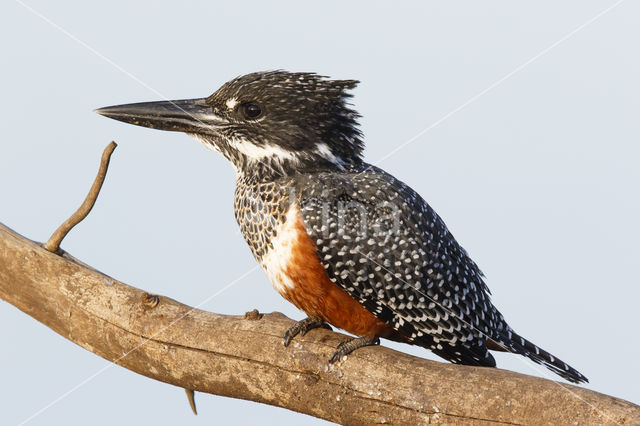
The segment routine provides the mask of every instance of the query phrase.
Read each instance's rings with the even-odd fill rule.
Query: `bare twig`
[[[188,400],[190,406],[194,415],[197,415],[197,412],[195,400],[195,394],[194,390],[185,388],[185,390]]]
[[[92,185],[90,190],[81,206],[77,209],[75,213],[70,217],[55,231],[47,242],[42,246],[47,250],[54,253],[58,250],[61,243],[70,230],[86,217],[93,207],[95,203],[105,179],[111,155],[117,146],[113,140],[104,150],[101,159],[100,167],[97,175]]]

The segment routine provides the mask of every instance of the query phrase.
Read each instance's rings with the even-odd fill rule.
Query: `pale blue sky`
[[[416,189],[435,208],[486,274],[496,304],[516,331],[576,367],[590,379],[589,388],[640,403],[638,319],[640,239],[638,185],[640,86],[639,3],[627,0],[523,68],[519,67],[615,3],[611,1],[521,2],[504,1],[410,2],[238,2],[215,6],[213,2],[63,1],[24,0],[45,19],[12,0],[0,3],[1,77],[0,128],[0,221],[29,238],[42,241],[78,206],[92,181],[102,149],[113,138],[119,143],[101,196],[92,214],[67,237],[62,246],[76,257],[129,284],[196,305],[256,265],[237,230],[232,210],[233,170],[224,159],[181,134],[159,132],[118,123],[91,112],[96,107],[129,102],[206,96],[231,77],[258,70],[314,71],[337,78],[361,79],[354,103],[363,116],[367,160],[375,162],[447,115],[447,119],[381,162],[381,166]],[[72,424],[241,424],[252,423],[290,425],[325,423],[302,415],[253,403],[197,394],[200,416],[192,416],[182,389],[153,381],[114,365],[30,420],[29,425]],[[2,424],[19,424],[100,370],[108,362],[70,343],[6,303],[0,301],[0,395]],[[236,314],[255,308],[265,312],[280,311],[297,320],[304,316],[275,293],[260,270],[255,272],[202,307],[211,311]],[[497,353],[498,366],[529,374],[557,378],[521,357]],[[426,350],[382,342],[388,346],[433,359]],[[462,105],[518,68],[515,74],[459,110]]]

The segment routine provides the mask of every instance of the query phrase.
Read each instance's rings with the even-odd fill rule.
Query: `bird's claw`
[[[345,353],[340,349],[339,349],[335,351],[329,360],[329,363],[332,364],[340,360],[343,356],[348,355]]]
[[[334,353],[329,360],[329,363],[334,363],[342,359],[342,357],[348,355],[357,349],[363,347],[368,346],[379,345],[380,341],[378,337],[369,337],[365,336],[365,337],[354,338],[345,340],[339,343]]]
[[[330,330],[332,330],[331,326],[322,319],[318,317],[308,317],[303,320],[298,322],[288,329],[285,333],[283,337],[283,344],[285,347],[289,345],[293,338],[299,335],[303,336],[309,331],[316,328],[324,328]]]

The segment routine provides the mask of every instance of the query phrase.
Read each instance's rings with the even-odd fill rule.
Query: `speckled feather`
[[[234,196],[234,213],[241,232],[257,261],[261,262],[264,255],[273,248],[273,240],[277,234],[278,226],[285,221],[286,214],[290,205],[288,188],[291,188],[291,179],[282,179],[290,182],[265,182],[257,181],[250,176],[240,175],[237,180]]]

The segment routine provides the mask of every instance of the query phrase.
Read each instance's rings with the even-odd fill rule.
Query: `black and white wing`
[[[418,345],[425,347],[451,362],[475,365],[495,366],[495,361],[486,348],[486,340],[505,330],[507,326],[502,317],[489,301],[489,291],[483,280],[481,271],[451,235],[443,222],[431,208],[415,191],[380,169],[365,165],[359,170],[344,174],[326,173],[299,177],[296,186],[304,222],[317,247],[319,257],[331,280],[342,288],[378,318],[388,324]]]
[[[562,361],[514,332],[491,302],[489,290],[478,267],[453,237],[442,220],[416,192],[381,169],[364,164],[358,169],[343,173],[323,173],[298,177],[295,184],[306,228],[316,244],[318,256],[331,279],[378,318],[388,324],[415,343],[454,363],[495,367],[495,360],[487,349],[487,342],[491,341],[508,351],[524,355],[570,381],[578,383],[588,381],[586,377]]]

